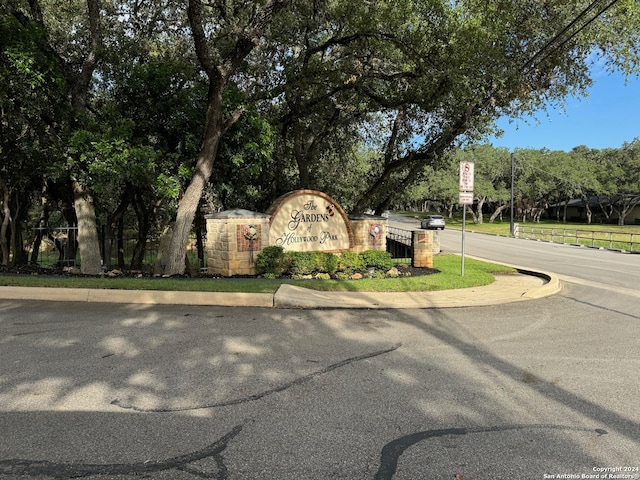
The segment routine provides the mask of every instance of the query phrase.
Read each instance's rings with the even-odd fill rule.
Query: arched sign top
[[[349,250],[354,244],[353,232],[347,216],[343,209],[334,199],[322,192],[311,190],[297,190],[281,196],[273,203],[266,212],[271,215],[270,224],[270,245],[282,246],[285,250],[298,251],[338,251]]]

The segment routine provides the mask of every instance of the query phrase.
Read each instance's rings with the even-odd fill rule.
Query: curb
[[[28,300],[155,305],[195,305],[202,306],[310,309],[409,309],[445,308],[494,305],[541,298],[558,293],[562,287],[557,275],[521,267],[512,266],[523,277],[517,278],[508,275],[496,276],[496,281],[490,285],[453,290],[444,290],[428,292],[328,292],[287,284],[281,285],[275,293],[186,292],[138,290],[48,288],[0,286],[0,300]],[[531,281],[532,276],[545,282],[541,285]]]
[[[154,305],[191,305],[214,306],[240,306],[273,307],[273,294],[259,294],[219,292],[199,292],[134,290],[98,289],[44,288],[0,286],[0,299],[23,300],[59,301],[76,302],[123,303]]]

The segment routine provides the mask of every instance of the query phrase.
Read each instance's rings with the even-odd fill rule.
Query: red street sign
[[[474,191],[474,162],[460,161],[459,190],[462,191]]]

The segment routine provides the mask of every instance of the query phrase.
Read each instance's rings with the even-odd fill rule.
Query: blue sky
[[[505,119],[498,120],[498,126],[506,132],[501,138],[489,138],[490,143],[497,147],[518,148],[528,148],[570,151],[574,146],[583,145],[595,149],[620,147],[624,143],[640,137],[640,79],[631,76],[625,86],[625,77],[620,73],[611,74],[601,71],[594,75],[594,83],[587,98],[568,98],[564,111],[552,108],[521,120],[516,120],[511,123]]]

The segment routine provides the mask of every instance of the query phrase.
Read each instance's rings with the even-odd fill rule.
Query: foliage
[[[62,277],[23,275],[0,275],[0,285],[35,287],[79,288],[184,291],[268,293],[274,293],[282,283],[300,285],[295,280],[245,279],[230,282],[207,279],[182,279],[116,278]],[[465,262],[465,277],[460,277],[460,257],[453,255],[439,255],[434,258],[434,265],[440,272],[432,275],[397,278],[373,279],[364,279],[354,282],[348,282],[336,280],[317,280],[303,284],[308,288],[327,291],[389,291],[394,292],[433,291],[486,285],[494,281],[494,274],[514,272],[508,267],[482,262],[468,258]]]
[[[298,278],[316,273],[328,274],[332,275],[340,272],[349,274],[357,271],[361,271],[371,267],[378,269],[384,272],[394,266],[394,261],[389,253],[382,251],[369,250],[364,252],[344,252],[337,254],[326,252],[298,252],[292,251],[284,252],[282,248],[269,246],[264,248],[257,256],[256,263],[256,274],[261,275],[271,275],[275,276],[288,275]]]
[[[279,246],[268,246],[263,248],[261,252],[256,257],[255,269],[257,275],[272,275],[277,277],[281,275],[285,270],[287,268],[284,263],[284,249]]]
[[[637,163],[640,141],[636,139],[618,149],[591,150],[583,146],[575,147],[571,152],[525,149],[517,149],[513,152],[514,170],[514,194],[516,218],[522,221],[539,221],[547,214],[550,206],[555,205],[556,219],[567,223],[567,206],[570,199],[582,199],[587,222],[598,221],[611,221],[612,214],[617,214],[618,220],[625,217],[640,200],[640,179],[637,174],[639,170]],[[458,199],[457,180],[460,160],[475,161],[475,203],[470,209],[476,224],[483,224],[483,213],[491,213],[490,223],[494,222],[510,205],[511,171],[511,156],[504,148],[495,148],[489,145],[478,145],[455,150],[446,156],[446,163],[439,171],[427,166],[423,179],[416,188],[407,191],[397,208],[423,206],[423,210],[448,211],[450,219]],[[593,207],[597,198],[601,205]]]
[[[383,251],[372,250],[368,250],[361,253],[361,255],[366,266],[367,267],[372,267],[378,269],[387,270],[394,266],[394,261],[390,253]]]
[[[0,109],[3,115],[0,133],[0,175],[11,192],[9,214],[16,222],[7,230],[19,240],[19,227],[57,207],[69,223],[74,223],[72,181],[81,182],[96,209],[96,222],[107,227],[136,226],[142,238],[176,219],[169,274],[182,272],[188,236],[206,193],[210,209],[240,207],[262,210],[281,194],[295,188],[315,188],[329,193],[351,212],[384,211],[392,204],[434,206],[452,212],[457,202],[454,159],[475,157],[479,165],[474,220],[481,223],[483,210],[495,214],[505,207],[509,173],[504,154],[481,145],[470,147],[495,130],[494,119],[505,115],[515,117],[588,90],[593,63],[632,74],[640,70],[640,6],[633,0],[615,1],[596,18],[581,17],[591,2],[467,1],[378,2],[360,1],[310,2],[295,0],[200,2],[68,0],[13,0],[0,6]],[[632,143],[620,152],[516,152],[518,210],[521,217],[539,219],[548,203],[603,193],[623,219],[637,185],[637,149]],[[48,184],[48,207],[42,207],[42,184]]]
[[[357,271],[364,270],[367,266],[363,257],[363,256],[355,252],[344,251],[339,255],[338,260],[337,270],[341,272],[345,272],[350,273]]]

